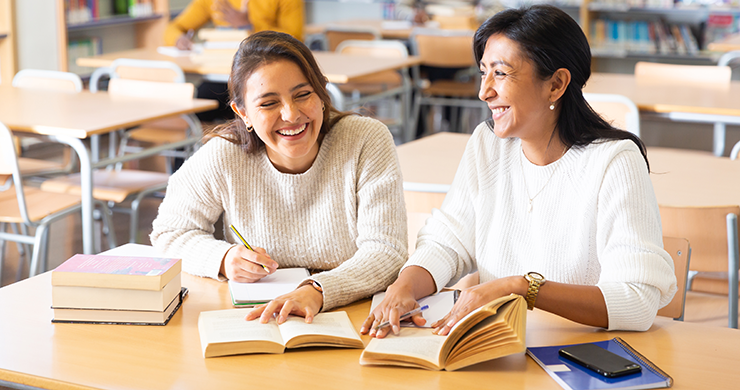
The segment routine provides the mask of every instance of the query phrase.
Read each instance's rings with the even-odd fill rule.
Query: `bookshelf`
[[[121,13],[127,10],[115,9],[115,0],[87,0],[92,6],[87,9],[71,9],[70,0],[55,0],[58,12],[57,31],[58,70],[69,71],[85,76],[93,71],[89,68],[82,68],[75,65],[75,60],[79,57],[137,48],[155,48],[161,44],[166,26],[169,20],[169,0],[139,0],[135,8],[128,7],[129,13]]]
[[[0,0],[0,83],[7,84],[11,82],[16,70],[16,55],[14,21],[14,13],[13,0]]]
[[[637,61],[643,60],[660,62],[706,64],[715,64],[722,53],[707,51],[707,44],[736,29],[740,8],[720,7],[695,3],[666,1],[614,0],[583,0],[579,11],[580,23],[591,44],[595,60],[623,59]]]

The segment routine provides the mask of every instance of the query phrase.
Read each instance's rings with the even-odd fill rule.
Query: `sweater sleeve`
[[[417,266],[424,268],[432,275],[438,291],[448,285],[454,284],[461,278],[477,270],[475,259],[476,234],[475,229],[476,224],[475,199],[478,189],[476,159],[477,161],[476,145],[481,142],[482,131],[489,131],[481,126],[487,126],[483,124],[478,127],[468,143],[450,189],[446,195],[441,208],[432,210],[432,217],[428,219],[425,226],[420,230],[417,241],[417,248],[404,267]]]
[[[304,14],[304,4],[303,0],[271,0],[267,1],[250,1],[248,6],[250,11],[250,20],[253,26],[255,32],[269,30],[287,33],[299,40],[303,40]]]
[[[175,19],[168,24],[165,30],[164,37],[165,45],[174,46],[180,36],[190,30],[197,30],[210,21],[212,16],[211,4],[212,0],[193,0]]]
[[[643,157],[636,147],[631,147],[626,150],[622,149],[608,162],[599,193],[597,225],[597,254],[602,268],[598,285],[606,302],[610,330],[646,330],[652,325],[658,309],[669,303],[677,289],[673,263],[670,256],[663,248],[659,209]]]
[[[378,127],[377,131],[369,132],[359,153],[355,172],[346,172],[346,177],[356,182],[356,193],[349,196],[356,197],[357,227],[357,250],[354,255],[332,270],[313,275],[312,278],[322,285],[324,292],[324,303],[322,311],[345,305],[383,290],[394,281],[401,267],[408,256],[408,242],[406,213],[403,192],[401,172],[392,137],[387,128],[379,122],[369,119],[363,119],[360,123],[367,123]]]
[[[225,159],[222,153],[213,153],[219,149],[212,144],[225,141],[213,139],[187,161],[169,180],[165,197],[159,208],[158,215],[153,223],[153,230],[150,237],[153,246],[162,253],[168,256],[183,258],[183,271],[194,275],[219,279],[219,273],[222,260],[225,254],[234,245],[229,242],[218,240],[214,237],[214,225],[224,210],[222,206],[220,188],[229,188],[222,171],[224,167],[219,167],[219,160]]]

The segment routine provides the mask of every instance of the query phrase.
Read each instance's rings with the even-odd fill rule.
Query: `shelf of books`
[[[76,66],[77,58],[97,55],[106,52],[129,50],[136,48],[155,48],[160,45],[169,17],[169,0],[57,0],[65,10],[58,29],[62,70],[76,73],[84,77],[88,76],[95,69]]]
[[[738,31],[738,21],[740,21],[740,3],[730,6],[723,0],[719,0],[714,4],[679,0],[675,2],[671,0],[630,0],[594,1],[584,0],[581,11],[581,24],[591,44],[593,56],[597,58],[630,58],[660,61],[685,61],[715,63],[721,54],[707,51],[708,45]]]

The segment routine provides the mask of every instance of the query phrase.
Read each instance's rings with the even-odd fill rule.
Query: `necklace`
[[[522,177],[524,182],[525,190],[527,197],[529,201],[528,206],[528,213],[531,213],[533,209],[533,201],[544,189],[548,185],[559,165],[559,164],[554,167],[544,185],[536,192],[534,196],[529,196],[528,186],[526,180],[526,176],[524,173],[524,171],[522,159],[522,155],[524,155],[523,148],[522,148],[520,156],[520,165],[522,173]],[[560,157],[556,162],[559,162],[568,150],[568,146],[565,146],[563,152]]]

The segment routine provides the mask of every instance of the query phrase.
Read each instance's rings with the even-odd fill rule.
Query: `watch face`
[[[544,279],[544,277],[540,274],[536,272],[530,272],[526,274],[528,280],[539,281],[543,281]]]

